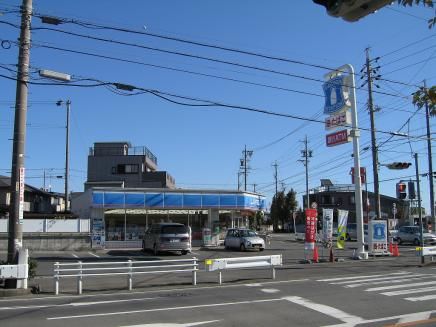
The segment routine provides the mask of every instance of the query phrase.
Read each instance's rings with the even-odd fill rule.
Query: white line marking
[[[191,323],[160,323],[144,324],[138,325],[124,326],[120,326],[123,327],[186,327],[195,326],[212,323],[214,322],[218,322],[221,320],[210,320],[212,321],[207,321]]]
[[[409,274],[411,275],[403,276],[399,276],[391,277],[393,276],[378,278],[366,278],[350,281],[351,280],[345,281],[329,283],[331,284],[338,285],[350,283],[372,282],[391,280],[396,280],[393,278],[398,278],[396,277],[403,278],[422,277],[428,276],[435,277],[435,275],[433,274]]]
[[[263,285],[260,283],[252,283],[250,284],[245,284],[245,286],[250,287],[260,287]]]
[[[94,317],[116,315],[122,315],[139,313],[154,312],[166,311],[175,310],[187,310],[204,308],[211,307],[219,307],[233,305],[249,304],[258,303],[262,303],[278,301],[283,301],[283,298],[276,298],[274,299],[257,300],[247,301],[233,302],[217,303],[198,305],[186,306],[174,307],[160,308],[152,309],[136,310],[128,311],[112,312],[100,313],[81,315],[65,316],[46,318],[48,320],[57,320],[68,319],[81,318]]]
[[[347,285],[343,286],[347,288],[353,288],[368,285],[388,284],[394,284],[403,283],[407,283],[407,282],[421,279],[436,278],[436,276],[422,276],[420,277],[408,278],[404,279],[390,280],[379,281],[360,283]]]
[[[73,253],[71,255],[76,258],[79,258],[79,256]]]
[[[430,318],[430,314],[427,312],[420,312],[422,313],[418,313],[410,314],[409,316],[401,318],[398,322],[400,324],[402,323],[415,322],[429,319]]]
[[[428,295],[420,297],[413,297],[405,298],[406,300],[415,302],[422,301],[432,300],[436,299],[436,294],[431,294],[433,295]]]
[[[381,293],[382,295],[391,296],[403,295],[407,294],[422,293],[433,291],[436,291],[436,287],[426,287],[428,288],[409,289],[397,291],[387,292]]]
[[[311,301],[297,296],[292,296],[290,297],[284,297],[283,299],[300,305],[310,309],[324,314],[349,324],[356,324],[362,321],[363,318],[349,314],[333,307],[317,303]]]
[[[421,312],[417,313],[407,314],[394,316],[378,318],[375,319],[363,320],[358,323],[357,324],[371,324],[385,321],[390,320],[397,320],[401,321],[403,319],[409,319],[409,317],[415,317],[419,315],[425,316],[426,315],[430,316],[435,313],[436,313],[436,309],[431,311]],[[326,325],[322,327],[352,327],[356,325],[356,324],[350,323],[344,323],[346,324],[342,324]]]
[[[199,256],[200,254],[196,252],[191,252],[191,254],[193,254]]]
[[[100,258],[100,256],[91,252],[89,252],[87,253],[95,257]]]
[[[266,293],[271,294],[280,292],[280,290],[276,289],[261,289],[261,291]]]
[[[429,282],[413,283],[409,284],[395,285],[380,287],[366,289],[364,290],[369,292],[373,291],[379,291],[393,289],[397,289],[402,288],[415,286],[434,285],[435,283],[435,281],[431,281]]]
[[[0,311],[8,310],[27,309],[51,308],[54,307],[64,307],[69,306],[76,307],[94,305],[105,304],[123,302],[129,302],[140,301],[158,299],[161,297],[151,297],[149,298],[140,298],[128,299],[112,300],[106,301],[84,302],[67,303],[63,304],[56,304],[38,305],[22,306],[0,307]]]
[[[120,296],[124,295],[147,294],[166,293],[170,292],[185,291],[199,291],[213,289],[234,288],[248,286],[251,284],[227,284],[229,285],[205,286],[201,286],[181,288],[164,289],[143,291],[119,292],[106,293],[98,294],[76,295],[66,295],[50,296],[34,298],[16,298],[0,299],[0,303],[5,302],[9,302],[13,301],[16,302],[48,300],[62,300],[70,298],[79,299],[84,298],[107,297],[112,297],[115,295]],[[302,279],[287,280],[281,281],[277,281],[265,282],[261,284],[262,286],[266,285],[283,284],[287,283],[304,282],[308,281],[310,279],[304,278]],[[53,276],[49,276],[46,278],[53,278]],[[258,284],[257,282],[252,284]]]
[[[322,279],[316,281],[323,282],[337,281],[350,280],[363,278],[376,277],[386,277],[386,274],[379,274],[375,275],[364,275],[360,276],[344,277],[334,278],[326,279]],[[396,272],[398,273],[394,273],[390,274],[390,276],[397,275],[402,275],[410,273],[408,272]]]

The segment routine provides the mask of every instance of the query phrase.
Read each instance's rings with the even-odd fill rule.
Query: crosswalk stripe
[[[347,285],[344,286],[348,288],[353,288],[368,285],[388,284],[406,283],[412,280],[416,280],[430,278],[436,278],[436,276],[432,275],[434,276],[429,275],[431,276],[425,276],[413,277],[405,279],[387,280],[370,282],[358,283]]]
[[[429,295],[418,297],[414,297],[404,298],[407,300],[415,302],[422,301],[432,300],[436,299],[436,294],[431,294],[433,295]]]
[[[436,291],[436,287],[425,287],[427,288],[409,289],[396,291],[386,292],[381,293],[382,295],[391,296],[403,295],[407,294],[422,293],[434,291]]]
[[[391,276],[387,277],[377,278],[367,278],[359,279],[351,281],[347,281],[335,282],[329,284],[333,284],[337,285],[350,283],[359,282],[372,282],[381,281],[392,280],[393,277]],[[428,276],[434,276],[434,274],[409,274],[411,275],[403,276],[396,276],[394,277],[407,278],[417,277]]]
[[[365,289],[365,291],[370,292],[375,291],[379,291],[393,289],[397,289],[402,288],[415,286],[434,285],[435,283],[435,281],[428,281],[430,282],[411,283],[409,284],[393,285],[388,286],[371,288]]]
[[[361,278],[378,277],[385,277],[388,275],[384,274],[378,274],[374,275],[366,275],[360,276],[342,277],[337,278],[321,279],[316,281],[322,282],[339,281],[348,280],[352,280]],[[393,273],[388,276],[393,276],[400,275],[409,274],[409,272],[396,272],[398,273]]]

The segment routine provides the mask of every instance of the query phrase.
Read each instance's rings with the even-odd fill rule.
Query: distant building
[[[45,191],[26,184],[24,192],[24,212],[23,214],[24,218],[47,218],[56,216],[64,211],[65,206],[64,195],[62,194]],[[11,181],[10,177],[0,176],[0,218],[6,218],[8,214],[11,200]]]
[[[352,223],[356,222],[355,189],[353,184],[337,185],[332,184],[330,180],[321,180],[321,186],[315,188],[309,191],[309,204],[315,203],[316,201],[319,213],[322,214],[322,208],[349,210],[349,215],[348,222]],[[395,218],[398,219],[398,224],[400,225],[409,223],[409,205],[407,201],[402,200],[392,197],[380,194],[381,212],[382,218],[393,220],[394,216],[393,211],[394,204],[396,208],[396,213]],[[375,193],[363,190],[362,191],[363,218],[365,222],[376,217],[375,206]],[[303,203],[306,203],[306,195],[303,195]],[[334,211],[336,222],[337,210]]]
[[[87,181],[85,183],[85,190],[94,187],[111,187],[134,188],[164,188],[175,189],[175,181],[173,177],[165,171],[158,171],[157,158],[146,146],[136,147],[132,147],[129,142],[96,142],[89,152],[88,161]]]

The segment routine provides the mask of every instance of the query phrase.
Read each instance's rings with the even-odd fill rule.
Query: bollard
[[[197,258],[195,257],[193,257],[193,263],[192,280],[192,285],[194,285],[194,287],[197,283],[197,274],[196,276],[197,268]]]
[[[220,286],[222,283],[222,273],[223,272],[219,271],[219,282]]]
[[[81,295],[82,293],[82,262],[80,261],[78,261],[79,270],[79,274],[77,278],[77,294]]]
[[[272,278],[274,281],[276,277],[275,270],[274,266],[272,266]]]
[[[132,286],[133,282],[132,284],[132,260],[128,260],[128,266],[129,270],[128,277],[128,290],[131,291],[133,287]]]
[[[59,293],[59,262],[55,262],[54,265],[54,270],[55,276],[54,274],[55,282],[55,286],[54,284],[55,291],[55,295],[58,295]]]

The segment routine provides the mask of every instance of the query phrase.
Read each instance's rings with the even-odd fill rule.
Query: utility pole
[[[429,191],[430,199],[430,206],[431,218],[432,228],[433,232],[436,232],[436,224],[434,198],[434,186],[433,177],[432,154],[431,140],[430,117],[430,113],[429,108],[427,100],[425,104],[426,115],[427,137],[428,160],[428,165],[429,173],[428,175],[429,179],[429,183],[430,193]],[[427,89],[426,82],[424,79],[424,89]]]
[[[32,7],[32,0],[23,0],[21,8],[21,25],[19,45],[19,53],[17,69],[16,99],[14,125],[13,149],[12,158],[11,181],[11,195],[8,234],[8,254],[7,259],[9,264],[18,264],[18,252],[22,245],[22,225],[24,201],[24,166],[27,107],[29,70],[30,50],[30,30]],[[7,279],[5,285],[6,288],[16,288],[17,281],[13,279]]]
[[[275,181],[275,196],[277,200],[278,186],[278,178],[277,169],[278,165],[276,160],[274,164],[273,165],[273,166],[275,169],[274,175]]]
[[[65,203],[65,212],[69,212],[69,200],[68,193],[69,171],[69,127],[70,113],[70,109],[71,101],[67,99],[66,104],[66,133],[65,154],[65,174],[64,179],[65,185],[64,183]],[[61,106],[63,103],[62,99],[56,102],[57,106]]]
[[[251,150],[247,150],[246,145],[245,146],[243,151],[243,155],[241,160],[240,158],[240,168],[244,169],[243,170],[244,178],[244,191],[247,191],[247,181],[248,169],[249,169],[248,165],[248,161],[250,160],[253,153],[253,151]]]
[[[305,146],[304,150],[301,150],[302,156],[304,159],[298,161],[302,162],[305,167],[306,188],[306,208],[310,208],[309,193],[309,184],[308,165],[309,161],[308,159],[312,157],[312,150],[308,150],[308,145],[307,134],[304,141]]]
[[[421,256],[421,264],[425,264],[425,259],[423,253],[424,242],[423,241],[423,228],[424,228],[423,224],[421,208],[421,204],[420,185],[418,159],[418,154],[416,153],[414,154],[416,173],[417,188],[418,206],[418,214],[420,226],[420,236]]]
[[[370,115],[371,131],[371,141],[373,164],[373,173],[374,185],[375,203],[376,219],[381,219],[381,213],[380,194],[379,187],[378,164],[378,149],[376,143],[376,134],[374,118],[374,109],[372,93],[372,73],[371,62],[369,56],[369,47],[366,50],[366,70],[368,89],[368,107]]]

